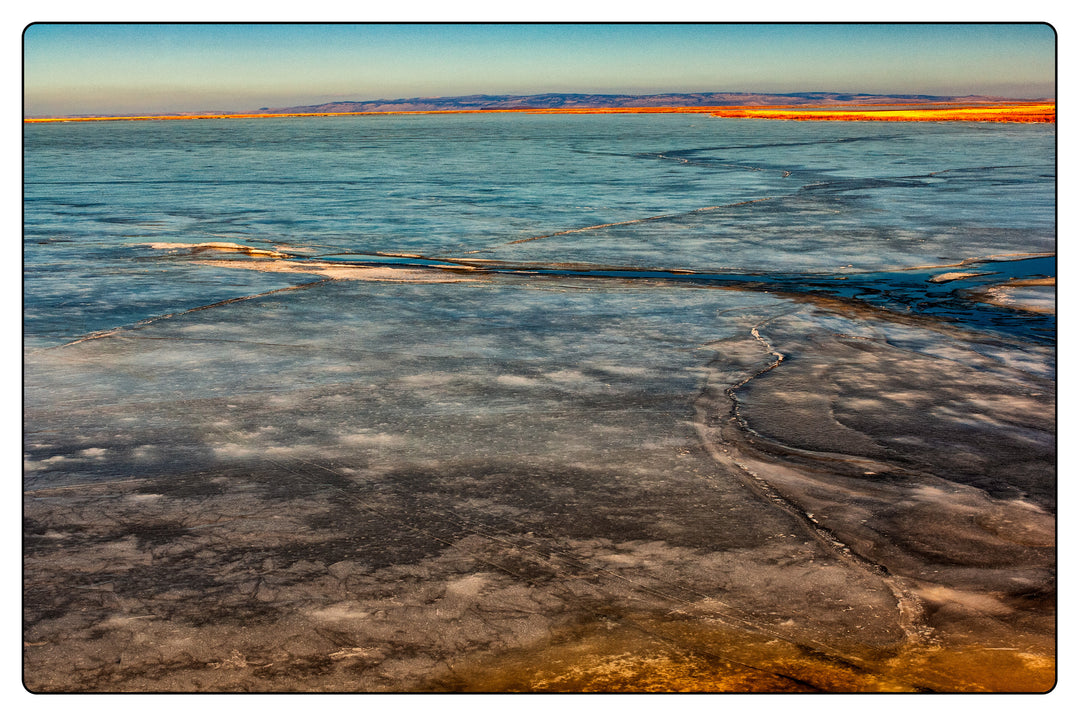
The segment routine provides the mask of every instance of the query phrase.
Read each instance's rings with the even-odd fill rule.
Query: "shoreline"
[[[1003,122],[1014,123],[1056,123],[1056,103],[1040,103],[990,107],[959,106],[939,109],[888,110],[836,109],[819,110],[806,108],[808,111],[768,109],[740,109],[734,108],[713,113],[713,117],[807,121],[884,121],[901,122],[924,121],[932,122],[947,121]]]
[[[347,112],[199,114],[183,115],[160,115],[24,118],[24,124],[75,122],[126,121],[210,120],[217,119],[260,119],[314,117],[468,114],[505,114],[512,113],[535,114],[704,114],[724,118],[780,119],[808,121],[957,121],[1051,123],[1056,122],[1056,103],[1036,102],[1013,103],[976,106],[970,103],[936,103],[929,109],[837,109],[835,105],[807,105],[666,107],[476,109],[375,111]],[[908,105],[896,104],[880,105],[880,107],[923,107],[913,103]],[[879,105],[859,105],[860,108],[875,107]]]

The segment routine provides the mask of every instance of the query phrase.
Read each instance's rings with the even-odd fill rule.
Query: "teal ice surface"
[[[28,344],[47,345],[220,301],[308,282],[312,278],[197,265],[148,244],[227,242],[337,260],[383,253],[535,264],[568,263],[649,269],[767,273],[866,272],[955,263],[972,257],[1055,251],[1055,127],[966,123],[798,123],[719,119],[701,115],[451,115],[48,124],[25,127],[24,322]]]
[[[199,469],[215,465],[213,448],[251,440],[259,427],[223,422],[229,403],[245,406],[246,421],[279,426],[266,449],[317,445],[325,456],[340,451],[342,431],[409,432],[420,444],[441,445],[440,435],[456,435],[460,450],[507,452],[507,445],[495,439],[490,423],[504,416],[550,415],[547,420],[589,423],[595,409],[614,427],[647,415],[664,415],[663,425],[686,423],[718,341],[744,335],[746,325],[766,318],[788,304],[774,297],[695,287],[626,286],[611,288],[586,279],[530,279],[514,276],[473,284],[334,282],[171,317],[122,334],[118,340],[87,341],[58,350],[34,350],[25,375],[30,424],[49,426],[58,437],[28,451],[33,476],[48,481],[158,469],[137,457],[149,446],[174,456],[173,463]],[[552,436],[531,432],[511,438],[544,447],[554,456],[563,450]],[[113,459],[106,464],[80,452],[107,449]],[[51,465],[64,444],[71,459]]]

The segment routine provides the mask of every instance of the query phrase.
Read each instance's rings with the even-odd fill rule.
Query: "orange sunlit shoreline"
[[[1056,121],[1055,102],[1004,104],[960,104],[936,103],[930,106],[916,104],[858,105],[858,109],[838,109],[836,105],[811,105],[655,107],[581,108],[528,108],[370,111],[350,112],[260,113],[114,116],[24,118],[24,123],[63,123],[70,122],[199,120],[402,115],[479,114],[646,114],[669,113],[709,114],[713,117],[825,121],[960,121],[1042,123]],[[919,109],[875,109],[884,107],[891,108],[911,107]]]
[[[836,109],[797,111],[773,108],[730,108],[713,113],[714,117],[810,121],[956,121],[1035,123],[1054,123],[1056,119],[1056,107],[1054,103],[1001,106],[960,107],[895,110]]]

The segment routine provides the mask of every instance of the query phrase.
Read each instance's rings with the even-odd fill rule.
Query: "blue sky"
[[[242,110],[348,100],[472,94],[529,94],[547,92],[647,93],[697,91],[795,92],[814,90],[881,93],[990,94],[1030,98],[1054,95],[1055,36],[1050,26],[1006,24],[858,25],[756,24],[405,25],[37,24],[24,31],[24,101],[26,115]]]

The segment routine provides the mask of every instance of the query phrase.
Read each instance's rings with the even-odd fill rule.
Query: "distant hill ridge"
[[[973,105],[1042,102],[1055,102],[1045,98],[1022,99],[980,95],[964,95],[893,94],[883,95],[816,91],[780,94],[772,93],[723,92],[673,93],[638,95],[618,94],[556,93],[528,95],[473,95],[446,97],[423,97],[329,102],[312,105],[280,107],[262,107],[257,110],[227,110],[109,114],[94,113],[59,115],[55,119],[180,118],[210,116],[248,116],[255,115],[496,110],[532,109],[541,110],[578,110],[631,108],[696,107],[760,107],[797,106],[852,107],[876,105],[935,104],[960,103]],[[50,121],[47,115],[27,115],[26,121]]]
[[[275,114],[282,113],[370,112],[506,109],[593,109],[635,107],[715,107],[749,105],[849,105],[966,102],[976,103],[1020,101],[1015,99],[975,95],[962,96],[914,95],[878,95],[857,93],[809,92],[778,94],[730,92],[712,93],[676,93],[641,95],[609,94],[555,93],[531,95],[473,95],[450,97],[422,97],[403,99],[383,99],[359,101],[339,101],[314,105],[270,108],[260,108],[257,113]]]

